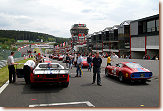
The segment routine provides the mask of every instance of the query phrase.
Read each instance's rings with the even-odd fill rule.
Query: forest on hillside
[[[44,42],[56,42],[58,44],[68,41],[69,41],[69,38],[58,37],[51,35],[43,33],[34,32],[26,31],[10,30],[0,30],[0,48],[6,49],[10,49],[12,47],[10,46],[14,44],[18,41],[16,40],[29,40],[31,42],[39,42],[42,38]]]

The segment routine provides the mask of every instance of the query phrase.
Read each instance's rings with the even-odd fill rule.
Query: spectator
[[[112,58],[115,59],[119,58],[114,52]]]
[[[73,57],[71,55],[69,63],[69,70],[71,68],[72,69]]]
[[[36,57],[36,64],[41,63],[43,62],[43,58],[39,52]]]
[[[14,65],[15,65],[19,64],[14,62],[14,58],[13,57],[15,53],[13,52],[12,51],[10,56],[8,56],[7,64],[8,62],[9,76],[9,83],[15,83],[16,82],[16,78],[15,69]]]
[[[88,70],[89,72],[89,69],[91,73],[91,69],[92,65],[91,67],[92,63],[92,59],[91,52],[87,58],[87,61],[89,65]]]
[[[151,60],[156,60],[156,57],[158,61],[158,59],[157,55],[156,55],[154,56],[153,56]]]
[[[79,77],[81,77],[82,69],[82,58],[81,53],[78,53],[77,66],[77,68],[76,73],[77,73],[75,77],[78,77],[78,71],[80,73]]]
[[[109,55],[107,59],[107,66],[110,65],[111,67],[111,55]]]
[[[68,69],[68,67],[70,60],[69,54],[67,54],[66,57],[66,66]]]
[[[101,76],[100,78],[101,66],[102,60],[99,55],[99,52],[96,52],[96,55],[93,59],[93,80],[92,84],[94,84],[96,79],[96,74],[97,76],[97,85],[102,86],[101,83]]]
[[[75,52],[74,59],[74,64],[76,68],[77,62],[77,54]]]

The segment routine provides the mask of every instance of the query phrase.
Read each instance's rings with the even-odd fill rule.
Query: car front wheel
[[[147,80],[145,79],[144,79],[140,81],[142,82],[140,83],[145,84]]]

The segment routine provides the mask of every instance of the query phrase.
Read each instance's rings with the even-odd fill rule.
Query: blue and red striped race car
[[[105,75],[108,76],[109,76],[109,75],[118,77],[120,82],[122,82],[126,80],[135,81],[139,81],[143,83],[147,83],[145,82],[152,77],[152,72],[147,69],[143,67],[139,64],[134,62],[123,62],[116,64],[116,66],[107,66],[105,69]]]

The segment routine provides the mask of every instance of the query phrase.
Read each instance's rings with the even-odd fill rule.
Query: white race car
[[[69,83],[69,70],[64,68],[63,66],[58,63],[39,63],[30,75],[31,86],[32,85],[43,83],[58,83],[62,84],[63,87],[68,87]]]

